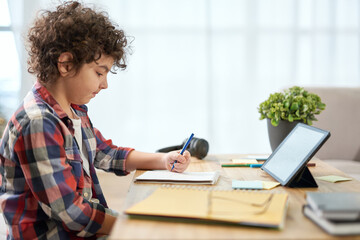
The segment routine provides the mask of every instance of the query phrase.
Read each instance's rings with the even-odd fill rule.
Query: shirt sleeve
[[[106,140],[98,129],[94,128],[94,130],[96,141],[96,154],[94,162],[95,167],[108,171],[114,172],[117,175],[126,175],[130,173],[126,169],[125,163],[128,155],[134,148],[120,147],[113,145],[112,140],[110,139]]]
[[[19,161],[25,177],[32,193],[39,203],[44,212],[51,218],[63,223],[64,227],[69,231],[76,232],[79,237],[86,237],[94,235],[101,227],[103,223],[105,215],[105,209],[102,205],[86,201],[77,191],[77,181],[73,173],[73,169],[69,163],[64,146],[64,138],[73,136],[65,136],[61,130],[63,126],[53,115],[49,114],[44,117],[33,119],[24,127],[18,142],[18,150],[20,150]]]

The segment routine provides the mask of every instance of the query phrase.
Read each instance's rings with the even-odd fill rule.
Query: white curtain
[[[101,0],[88,1],[109,12],[110,18],[126,31],[127,35],[134,37],[132,54],[126,71],[109,77],[109,88],[103,92],[89,104],[91,118],[95,126],[101,130],[105,137],[113,139],[115,145],[130,146],[142,151],[152,151],[170,145],[178,145],[193,132],[198,137],[207,139],[210,144],[210,153],[270,153],[265,120],[260,122],[257,106],[273,92],[283,88],[295,85],[306,86],[322,85],[341,86],[359,86],[360,0],[170,0]],[[30,1],[22,0],[23,4],[32,5],[25,8],[24,12],[26,16],[32,16],[35,9],[53,6],[59,1],[34,0]],[[24,78],[23,89],[29,88],[29,79]],[[18,11],[12,5],[12,13]],[[27,21],[23,25],[26,29]]]

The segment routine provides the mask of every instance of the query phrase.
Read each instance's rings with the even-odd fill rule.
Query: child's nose
[[[107,89],[108,87],[107,78],[106,76],[102,82],[101,81],[100,88],[103,89]]]

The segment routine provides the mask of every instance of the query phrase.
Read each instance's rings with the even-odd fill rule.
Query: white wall
[[[265,153],[270,151],[267,135],[266,122],[258,120],[257,106],[273,92],[294,85],[307,85],[360,86],[359,71],[360,4],[358,0],[215,0],[110,0],[106,1],[93,1],[101,8],[109,12],[110,17],[131,36],[136,37],[132,44],[134,51],[130,57],[128,70],[109,77],[109,88],[103,92],[89,104],[91,118],[95,126],[101,130],[105,137],[111,138],[116,145],[131,146],[143,151],[152,151],[165,146],[179,144],[193,132],[197,136],[209,140],[211,153]],[[55,1],[32,1],[35,6],[47,7]]]

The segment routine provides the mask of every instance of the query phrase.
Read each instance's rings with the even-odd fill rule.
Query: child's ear
[[[60,74],[62,77],[66,77],[71,71],[73,66],[72,62],[73,58],[73,56],[72,54],[68,52],[63,52],[65,53],[61,53],[58,59],[58,70]]]

